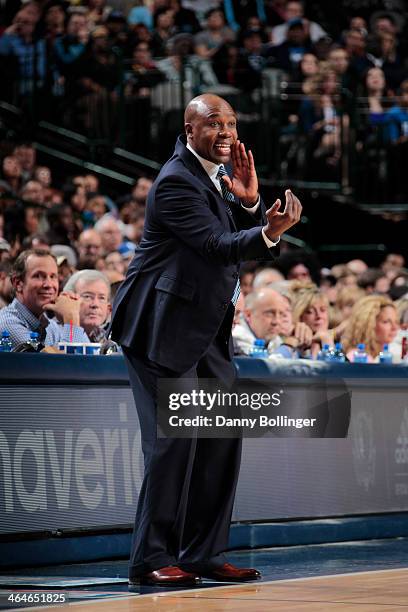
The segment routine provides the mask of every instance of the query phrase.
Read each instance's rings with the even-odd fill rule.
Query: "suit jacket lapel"
[[[233,218],[228,214],[225,201],[207,174],[199,161],[186,147],[184,143],[185,137],[180,136],[176,144],[176,148],[175,152],[180,156],[187,168],[209,188],[218,198],[219,209],[224,219],[228,220],[228,222],[233,231],[237,231],[237,227]],[[230,208],[232,208],[237,205],[235,201]]]

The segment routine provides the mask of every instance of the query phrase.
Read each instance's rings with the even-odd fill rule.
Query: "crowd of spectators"
[[[394,147],[391,152],[399,162],[408,144],[408,78],[403,35],[404,14],[382,10],[370,16],[352,15],[345,30],[340,33],[305,16],[308,5],[294,0],[266,0],[253,2],[156,0],[143,2],[42,0],[22,2],[6,0],[0,27],[0,66],[4,97],[26,103],[35,90],[45,114],[56,112],[69,124],[88,128],[98,120],[114,134],[118,119],[109,109],[117,108],[121,95],[137,104],[146,104],[158,88],[173,82],[188,82],[192,94],[223,87],[223,96],[245,91],[254,102],[266,70],[279,70],[285,77],[287,99],[282,120],[288,135],[308,133],[308,167],[337,168],[342,158],[341,146],[354,120],[349,99],[364,100],[366,112],[356,135],[359,153],[380,137]],[[25,324],[11,337],[15,346],[29,337],[29,331],[38,330],[45,345],[70,337],[94,340],[104,338],[112,298],[142,237],[146,199],[152,179],[142,175],[128,194],[119,198],[105,192],[97,175],[85,172],[56,181],[53,169],[37,163],[36,148],[28,142],[5,141],[1,144],[0,213],[0,328],[10,326],[17,319]],[[255,338],[264,339],[272,356],[315,358],[323,344],[341,340],[350,359],[357,344],[364,342],[371,361],[376,359],[383,343],[391,343],[395,362],[401,360],[402,341],[408,322],[407,306],[408,278],[403,257],[397,254],[388,256],[381,269],[370,269],[359,259],[329,270],[320,268],[306,253],[283,254],[276,267],[260,269],[251,264],[243,267],[234,331],[237,353],[249,354]],[[150,126],[145,114],[135,112],[141,145]],[[395,189],[402,199],[406,185],[402,172],[393,177]]]
[[[153,105],[164,114],[184,106],[185,100],[180,100],[180,83],[188,97],[210,90],[228,96],[246,112],[252,112],[266,71],[278,71],[283,93],[279,114],[282,134],[305,137],[308,175],[332,179],[339,172],[341,147],[350,142],[354,150],[366,154],[368,166],[379,162],[372,150],[381,145],[391,148],[390,158],[405,159],[408,134],[408,74],[405,13],[401,4],[394,3],[396,10],[359,11],[351,7],[343,30],[327,17],[322,25],[311,18],[313,3],[296,0],[213,0],[189,2],[185,0],[149,0],[129,2],[121,0],[6,0],[3,20],[0,26],[0,73],[5,97],[23,102],[35,91],[38,108],[44,116],[60,119],[71,128],[101,137],[118,138],[120,123],[126,115],[127,142],[140,152],[146,152],[150,136],[148,116]],[[397,201],[406,198],[405,187],[391,167],[390,174]],[[171,126],[171,116],[165,115],[165,126]]]
[[[320,268],[316,260],[309,254],[297,252],[283,254],[274,267],[257,268],[249,264],[242,271],[242,292],[237,305],[233,331],[234,346],[237,355],[250,355],[254,349],[254,340],[264,340],[270,359],[293,358],[316,359],[324,345],[331,347],[336,343],[341,343],[347,360],[353,362],[358,345],[364,344],[368,363],[378,362],[380,353],[387,344],[394,364],[406,360],[408,331],[408,271],[404,268],[405,260],[400,254],[389,254],[379,268],[369,268],[363,260],[354,260],[329,268]]]
[[[37,164],[36,148],[30,143],[21,143],[11,147],[3,163],[4,176],[0,196],[0,332],[8,329],[14,348],[28,341],[31,331],[37,331],[44,346],[54,346],[63,340],[106,342],[112,300],[142,237],[145,204],[153,180],[145,176],[138,178],[128,195],[113,198],[103,190],[98,176],[91,173],[74,175],[62,185],[55,185],[51,168]],[[341,341],[348,358],[352,362],[355,348],[361,343],[365,345],[369,362],[376,360],[384,344],[390,345],[395,364],[400,362],[407,348],[403,342],[408,326],[408,272],[403,255],[390,253],[379,268],[370,268],[361,259],[323,269],[313,254],[299,250],[285,251],[283,246],[283,252],[273,266],[252,262],[245,264],[240,272],[241,294],[236,307],[233,335],[237,354],[250,355],[255,339],[263,339],[272,358],[316,358],[323,345]]]
[[[95,174],[77,174],[56,185],[51,168],[38,164],[35,146],[27,142],[16,144],[8,142],[3,162],[3,179],[0,184],[0,331],[9,330],[14,348],[27,341],[31,331],[38,331],[43,344],[53,346],[60,341],[67,340],[98,342],[107,338],[105,332],[109,320],[111,300],[127,269],[142,235],[146,199],[153,180],[145,176],[138,178],[129,193],[113,200],[101,189],[99,179]]]

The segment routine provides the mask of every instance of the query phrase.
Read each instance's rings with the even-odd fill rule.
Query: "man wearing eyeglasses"
[[[64,287],[64,292],[72,292],[79,296],[80,308],[79,312],[80,320],[80,324],[86,332],[89,338],[93,342],[99,342],[106,337],[103,326],[109,318],[111,310],[110,297],[110,282],[103,273],[96,270],[82,270],[73,274]]]

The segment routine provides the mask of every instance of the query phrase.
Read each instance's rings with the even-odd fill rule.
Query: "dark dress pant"
[[[217,378],[230,388],[235,378],[235,369],[222,350],[221,339],[217,337],[199,362],[189,371],[181,375],[137,355],[128,348],[123,348],[140,423],[145,472],[138,503],[129,569],[130,579],[171,564],[187,570],[203,572],[225,562],[223,551],[227,550],[230,524],[240,464],[242,440],[238,438],[224,439],[193,438],[189,439],[173,438],[157,438],[156,406],[158,378],[179,378],[182,385],[182,379]]]

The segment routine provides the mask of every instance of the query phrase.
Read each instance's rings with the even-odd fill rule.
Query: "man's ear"
[[[251,313],[250,309],[246,308],[241,312],[243,312],[244,318],[248,323],[251,321]]]
[[[185,132],[188,138],[189,137],[192,135],[193,127],[191,123],[186,123],[184,127],[185,127]]]
[[[24,281],[20,278],[17,278],[12,276],[11,278],[11,282],[15,293],[18,294],[22,292],[22,289]]]

